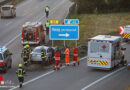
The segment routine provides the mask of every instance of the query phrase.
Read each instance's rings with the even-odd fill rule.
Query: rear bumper
[[[29,42],[29,44],[34,45],[39,44],[39,40],[38,42]],[[22,42],[21,40],[21,42],[24,46],[26,43],[27,42]]]

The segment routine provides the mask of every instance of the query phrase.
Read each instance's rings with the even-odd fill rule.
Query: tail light
[[[24,29],[23,27],[22,34],[21,40],[24,42]]]
[[[5,62],[0,62],[0,66],[4,66],[5,64]]]
[[[39,41],[39,37],[38,28],[36,28],[36,42]]]
[[[31,54],[28,56],[32,57],[32,54]]]

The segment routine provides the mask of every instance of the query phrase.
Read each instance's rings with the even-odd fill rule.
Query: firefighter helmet
[[[22,64],[19,64],[19,68],[23,67],[22,66]]]

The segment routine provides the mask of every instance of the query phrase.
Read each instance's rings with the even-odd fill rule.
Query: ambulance
[[[45,39],[45,36],[43,26],[41,23],[42,22],[27,22],[23,25],[22,29],[21,42],[23,45],[26,44],[27,40],[29,43],[29,44],[36,45],[40,45],[38,44],[44,43]]]
[[[119,65],[120,63],[124,61],[124,59],[122,59],[122,54],[121,56],[122,52],[121,54],[122,51],[121,46],[121,37],[119,36],[102,35],[98,35],[98,36],[91,38],[88,39],[88,54],[87,63],[88,67],[101,69],[105,69],[110,70],[114,68],[114,67]]]
[[[120,26],[119,31],[123,38],[125,42],[129,41],[130,39],[130,25],[126,25],[128,26]]]

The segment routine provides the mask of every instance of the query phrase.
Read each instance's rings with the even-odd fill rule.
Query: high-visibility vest
[[[46,12],[49,12],[49,8],[47,6],[45,9]]]
[[[41,52],[41,58],[46,58],[45,52]]]
[[[49,26],[49,22],[46,22],[46,27],[49,28],[50,24]]]
[[[55,54],[55,60],[57,60],[55,61],[60,60],[60,54],[61,53],[57,52]]]
[[[23,77],[25,73],[25,70],[21,68],[19,68],[16,72],[17,76],[19,77]]]

